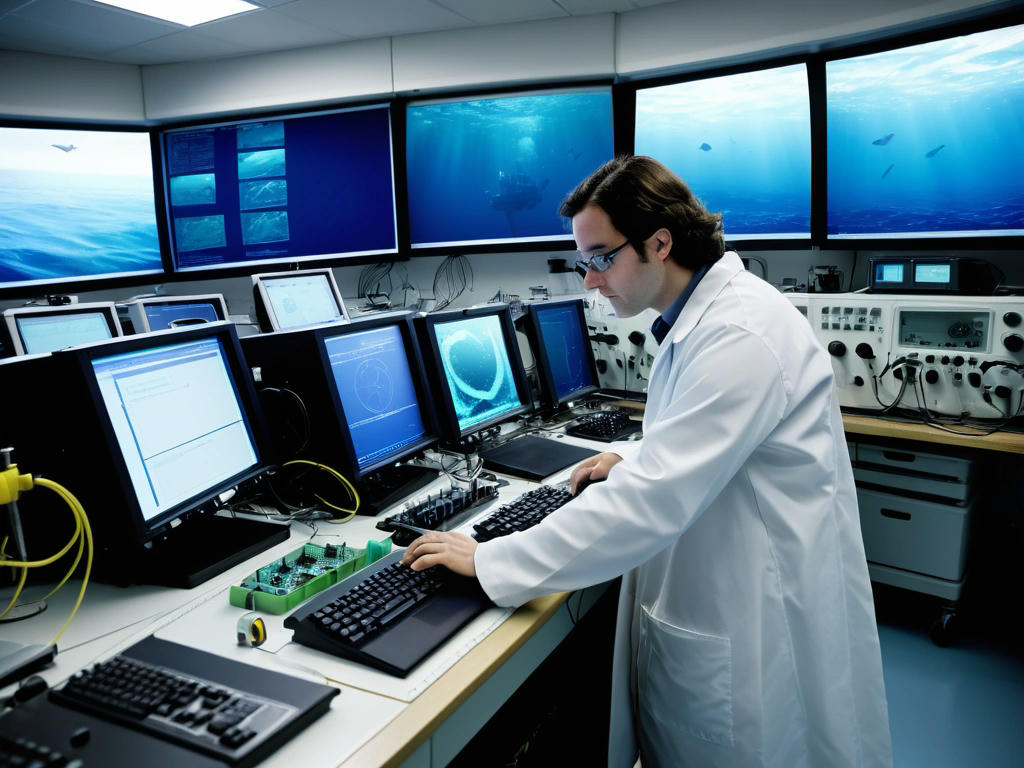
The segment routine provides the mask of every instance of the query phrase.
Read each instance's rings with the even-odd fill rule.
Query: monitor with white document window
[[[72,346],[100,341],[122,335],[114,303],[109,301],[55,306],[28,306],[9,309],[3,312],[5,334],[9,339],[13,353],[19,355],[46,353]]]
[[[252,274],[254,296],[258,322],[262,331],[278,331],[329,322],[348,322],[350,318],[331,269],[323,268],[275,273]]]
[[[127,312],[135,333],[145,333],[190,325],[227,320],[229,316],[223,294],[208,294],[203,295],[163,296],[141,298],[127,304]]]

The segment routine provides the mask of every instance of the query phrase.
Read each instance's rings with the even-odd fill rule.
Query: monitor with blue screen
[[[252,275],[256,312],[259,325],[263,331],[276,331],[329,322],[349,321],[349,316],[332,271],[326,268]]]
[[[582,300],[532,303],[527,305],[526,328],[534,353],[537,369],[537,378],[542,402],[546,407],[555,408],[594,392],[598,389],[596,363],[589,339]]]
[[[92,302],[88,303],[40,307],[31,306],[10,309],[3,312],[4,325],[11,342],[13,352],[18,355],[46,353],[69,347],[108,339],[122,335],[114,304],[110,302]]]
[[[188,325],[229,319],[226,304],[221,294],[209,294],[205,295],[148,297],[131,302],[126,309],[135,333],[143,333]]]

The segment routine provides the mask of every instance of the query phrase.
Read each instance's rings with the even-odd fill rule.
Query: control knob
[[[935,384],[939,381],[939,376],[938,372],[934,369],[929,369],[925,374],[925,381],[929,384]]]
[[[1015,353],[1020,351],[1024,346],[1024,338],[1018,334],[1010,334],[1003,339],[1003,344],[1008,351]]]
[[[846,354],[846,346],[842,341],[834,340],[828,344],[827,350],[832,356],[841,357]]]
[[[874,359],[875,355],[870,344],[863,342],[857,345],[855,349],[857,356],[863,359],[868,360]]]
[[[1003,315],[1003,322],[1009,327],[1016,327],[1021,324],[1022,318],[1020,314],[1016,312],[1008,312]]]

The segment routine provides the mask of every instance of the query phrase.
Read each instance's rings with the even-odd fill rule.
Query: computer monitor
[[[433,379],[441,429],[447,439],[455,441],[482,429],[522,414],[532,409],[532,402],[508,304],[493,304],[474,308],[428,314],[418,319],[425,360]]]
[[[1019,76],[1020,51],[1024,43],[1024,24],[854,56],[831,55],[824,68],[827,117],[827,236],[837,248],[849,248],[851,240],[900,240],[898,245],[935,247],[936,240],[972,238],[992,248],[995,238],[1024,236],[1024,201],[1019,180],[1024,176],[1024,154],[1020,150],[1024,112],[1024,83]]]
[[[558,214],[559,202],[584,178],[615,155],[611,87],[603,86],[480,96],[408,103],[406,110],[406,160],[411,246],[415,249],[440,249],[521,246],[572,242],[571,225]]]
[[[351,259],[398,253],[391,137],[390,107],[380,104],[324,112],[266,117],[169,129],[161,133],[170,240],[175,271],[193,271],[328,259]]]
[[[258,322],[262,331],[276,331],[329,322],[349,321],[349,316],[332,272],[329,268],[273,273],[252,274],[255,303]]]
[[[335,468],[357,485],[361,498],[360,513],[374,514],[436,478],[437,472],[397,464],[437,442],[438,436],[433,406],[410,313],[401,312],[367,317],[348,324],[331,324],[246,337],[241,341],[249,364],[259,375],[259,385],[270,427],[281,455],[312,460]],[[301,420],[308,424],[307,435],[296,435],[294,425]],[[287,388],[295,397],[280,395]]]
[[[37,307],[31,306],[8,309],[2,312],[6,334],[10,341],[13,353],[18,355],[46,353],[72,346],[100,341],[122,335],[114,302],[94,302],[88,303]]]
[[[149,297],[138,299],[127,305],[127,313],[135,333],[144,333],[189,325],[228,320],[227,306],[222,294],[208,294],[203,295],[169,296]]]
[[[155,274],[163,272],[155,205],[154,160],[149,131],[136,129],[83,129],[0,126],[0,188],[3,192],[3,203],[0,207],[0,289]]]
[[[811,125],[807,68],[803,63],[636,89],[635,153],[655,157],[681,176],[699,199],[713,212],[723,212],[726,237],[730,240],[789,240],[810,238],[811,214]]]
[[[582,300],[574,300],[531,303],[526,306],[525,329],[533,351],[536,363],[538,387],[542,404],[549,408],[557,408],[594,392],[599,388],[596,363],[588,333]]]
[[[229,491],[266,471],[270,460],[262,417],[233,323],[219,322],[95,343],[54,353],[54,380],[38,383],[48,401],[42,408],[51,422],[46,437],[53,443],[53,435],[74,436],[45,458],[61,481],[79,497],[90,517],[97,549],[97,575],[108,581],[165,583],[190,587],[288,536],[286,528],[268,523],[213,516]]]

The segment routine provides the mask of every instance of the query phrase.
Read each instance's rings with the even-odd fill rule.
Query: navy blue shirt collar
[[[697,285],[710,268],[711,264],[706,264],[694,273],[693,277],[665,313],[657,318],[652,325],[651,331],[659,346],[663,341],[671,327],[678,318],[683,308],[695,289]]]

